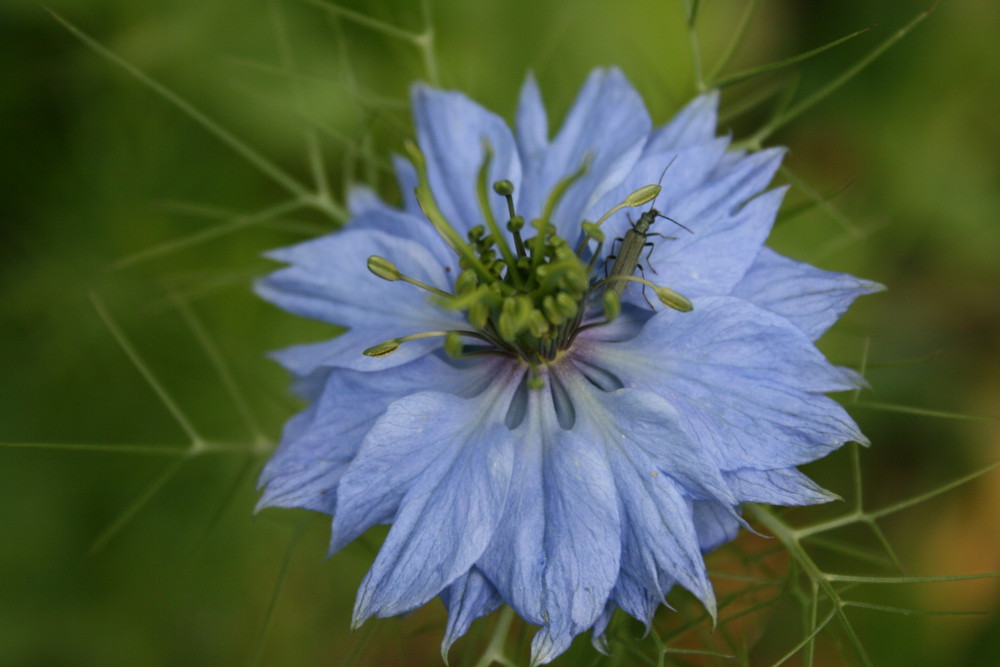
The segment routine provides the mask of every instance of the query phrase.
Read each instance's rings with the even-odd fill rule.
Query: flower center
[[[685,297],[632,275],[637,267],[621,265],[628,242],[627,236],[607,279],[592,279],[605,237],[599,225],[621,208],[641,206],[654,200],[660,191],[660,185],[647,185],[633,192],[596,222],[582,221],[579,244],[575,249],[558,235],[550,217],[567,189],[586,172],[587,164],[558,183],[551,192],[540,216],[529,223],[534,235],[524,239],[525,219],[517,214],[513,200],[514,186],[508,179],[493,183],[493,192],[505,198],[509,215],[503,232],[489,203],[488,172],[493,153],[487,145],[477,181],[478,200],[485,224],[474,226],[463,238],[440,212],[429,186],[424,157],[412,142],[406,147],[420,177],[415,193],[424,214],[458,257],[459,274],[451,294],[403,275],[389,260],[374,255],[368,260],[369,270],[385,280],[409,282],[433,293],[439,306],[464,312],[471,329],[465,330],[423,332],[385,342],[365,350],[367,356],[383,356],[394,351],[406,340],[431,336],[445,336],[445,352],[454,357],[494,354],[517,359],[531,367],[530,386],[539,387],[542,383],[539,367],[556,362],[581,330],[610,323],[620,313],[620,296],[628,280],[651,286],[664,304],[683,311],[692,308]],[[641,249],[647,227],[639,227],[647,211],[632,230]]]

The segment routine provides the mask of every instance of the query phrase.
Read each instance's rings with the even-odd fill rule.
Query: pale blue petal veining
[[[740,297],[786,318],[795,324],[813,339],[818,338],[829,329],[859,296],[875,293],[885,289],[883,285],[846,274],[821,270],[813,266],[784,257],[766,247],[761,250],[754,263],[744,277],[732,291],[732,295]]]

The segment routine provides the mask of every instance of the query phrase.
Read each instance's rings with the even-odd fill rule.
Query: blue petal
[[[497,588],[505,600],[527,621],[539,625],[545,622],[543,578],[547,558],[545,548],[547,526],[544,493],[543,446],[539,440],[544,432],[540,425],[535,424],[535,412],[531,412],[521,426],[528,431],[519,437],[521,442],[516,456],[507,507],[488,548],[477,565]]]
[[[296,376],[308,376],[326,369],[339,368],[371,372],[379,371],[407,363],[441,347],[441,340],[434,338],[418,339],[404,344],[393,354],[376,358],[363,355],[363,351],[377,343],[414,332],[414,325],[403,323],[381,324],[377,323],[373,326],[358,327],[345,332],[330,340],[288,347],[271,353],[271,357]]]
[[[636,338],[620,343],[602,343],[580,336],[574,349],[583,359],[612,371],[632,386],[644,388],[668,398],[677,409],[686,432],[726,470],[743,468],[770,469],[795,466],[817,459],[848,441],[867,442],[842,407],[822,394],[856,388],[855,376],[829,364],[802,331],[783,318],[732,297],[696,299],[692,313],[661,312],[649,320]]]
[[[336,495],[328,493],[340,478],[338,473],[330,486],[316,480],[326,474],[328,470],[336,465],[332,455],[337,451],[308,452],[312,458],[302,455],[308,453],[300,450],[292,445],[306,433],[318,414],[317,404],[312,404],[306,409],[294,416],[285,424],[280,445],[271,456],[260,474],[257,486],[258,490],[266,487],[256,506],[255,511],[270,507],[300,508],[332,513]]]
[[[587,429],[585,418],[571,430],[561,428],[547,396],[542,392],[531,392],[527,418],[514,434],[518,441],[518,454],[504,515],[490,545],[477,564],[517,613],[530,622],[544,624],[532,643],[532,665],[547,662],[567,649],[574,636],[591,627],[603,610],[617,576],[621,546],[621,528],[614,480],[601,447],[595,445],[595,434]]]
[[[466,393],[477,375],[494,375],[493,363],[477,371],[456,368],[429,354],[411,363],[383,372],[369,373],[341,370],[328,375],[322,392],[308,409],[291,420],[285,428],[281,444],[262,471],[259,484],[266,487],[257,507],[295,507],[335,514],[337,486],[347,467],[356,455],[363,439],[391,402],[418,391],[431,389],[456,393]]]
[[[694,99],[672,118],[668,124],[653,133],[646,147],[646,153],[655,153],[683,148],[694,145],[710,142],[715,136],[717,125],[717,115],[719,96],[717,91],[712,91]]]
[[[516,114],[516,133],[519,152],[525,172],[530,172],[534,166],[541,160],[548,145],[548,124],[547,115],[535,77],[529,73],[521,90],[518,108]]]
[[[857,297],[884,290],[884,286],[846,274],[826,271],[782,256],[765,247],[745,276],[734,288],[732,294],[785,317],[795,324],[814,340],[818,338],[835,323]]]
[[[412,298],[421,293],[411,286],[392,283],[375,277],[367,267],[367,259],[375,254],[394,262],[401,272],[438,288],[447,290],[452,282],[441,264],[423,244],[396,235],[374,230],[352,229],[269,252],[268,258],[291,264],[267,276],[256,284],[261,296],[298,315],[346,326],[370,324],[373,317],[395,317],[403,310],[404,316],[427,320],[429,309],[422,298]]]
[[[641,257],[645,277],[690,297],[728,294],[756,261],[781,204],[785,188],[778,188],[745,201],[764,188],[780,162],[781,150],[767,151],[729,163],[726,156],[727,139],[717,139],[709,143],[644,157],[621,185],[610,192],[588,212],[588,219],[595,219],[643,184],[656,183],[663,173],[663,189],[650,205],[690,230],[683,230],[669,221],[658,222],[654,231],[669,238],[653,236],[648,239],[655,246]],[[604,225],[606,239],[622,238],[638,215],[633,209],[614,214]],[[629,285],[624,300],[647,307],[640,285]],[[606,242],[605,253],[611,255],[617,244]]]
[[[666,400],[652,393],[627,389],[605,394],[578,382],[571,390],[578,410],[594,420],[596,430],[604,443],[618,491],[623,529],[622,571],[630,574],[649,590],[664,596],[675,581],[689,590],[714,614],[714,596],[705,569],[687,497],[706,498],[736,504],[712,457],[683,431],[679,414]]]
[[[734,494],[743,502],[754,502],[781,505],[807,505],[824,503],[839,499],[837,495],[823,489],[809,478],[794,468],[766,470],[741,469],[727,472],[725,477]]]
[[[367,208],[356,215],[348,222],[345,230],[369,230],[382,232],[396,238],[412,240],[431,253],[439,267],[450,267],[445,270],[450,283],[452,276],[456,275],[457,256],[420,211],[415,214],[407,211],[400,211],[377,199],[366,201]]]
[[[373,189],[366,186],[360,185],[355,185],[349,190],[347,198],[347,206],[352,218],[371,209],[385,206]]]
[[[416,198],[414,190],[418,185],[418,176],[415,167],[405,158],[395,153],[392,157],[392,162],[400,192],[404,210],[418,217],[423,218],[423,213]]]
[[[692,234],[681,231],[670,235],[677,238],[671,241],[659,240],[647,266],[657,273],[655,282],[665,285],[689,298],[729,294],[754,262],[772,226],[786,188],[778,188],[754,197],[767,185],[780,162],[782,151],[772,150],[758,153],[744,159],[722,177],[690,192],[686,196],[676,195],[676,202],[663,212],[693,230]]]
[[[607,656],[611,655],[606,638],[604,634],[616,609],[619,607],[613,602],[608,602],[601,614],[595,622],[592,631],[592,646],[601,653]]]
[[[663,189],[655,199],[642,209],[654,208],[668,215],[673,207],[693,190],[702,186],[717,168],[728,144],[728,139],[719,139],[709,143],[645,156],[637,162],[621,183],[606,194],[590,208],[585,217],[591,220],[599,219],[607,211],[624,200],[626,196],[643,186],[660,183]],[[621,237],[630,226],[629,219],[636,220],[641,209],[626,209],[614,214],[603,224],[606,237]],[[668,224],[664,225],[671,233],[677,229]]]
[[[738,516],[734,515],[732,507],[712,500],[697,500],[692,502],[692,512],[702,552],[707,552],[733,540],[742,524]]]
[[[484,221],[477,197],[477,178],[485,156],[484,141],[488,143],[493,153],[488,183],[503,179],[511,180],[517,190],[521,185],[521,165],[514,139],[503,119],[477,104],[461,93],[441,91],[417,84],[412,92],[418,142],[426,160],[431,190],[444,217],[464,236],[467,230]],[[509,217],[503,197],[490,196],[490,204],[496,219],[504,221]]]
[[[316,347],[295,348],[278,356],[296,366],[295,372],[304,376],[320,365],[341,366],[371,370],[397,365],[413,358],[414,353],[440,346],[440,341],[416,341],[401,348],[404,353],[373,359],[360,355],[363,350],[387,339],[424,331],[462,328],[464,321],[458,314],[433,307],[419,288],[400,282],[388,282],[374,276],[367,268],[367,259],[374,254],[392,260],[403,273],[442,289],[449,288],[451,279],[435,255],[420,243],[373,230],[350,230],[271,252],[270,257],[293,264],[265,277],[254,286],[259,295],[296,314],[353,328],[349,334]]]
[[[786,152],[786,148],[774,147],[747,155],[740,152],[728,152],[720,161],[717,171],[703,188],[684,198],[683,206],[679,206],[676,211],[680,216],[688,212],[692,215],[713,215],[721,213],[733,213],[748,200],[763,191],[774,177]],[[685,215],[686,220],[692,217]]]
[[[413,394],[393,403],[370,431],[338,487],[338,511],[334,519],[331,546],[335,550],[372,525],[393,518],[392,527],[360,588],[354,612],[355,626],[373,614],[384,617],[403,613],[427,602],[471,567],[491,538],[505,502],[514,459],[514,438],[503,422],[503,411],[486,409],[503,398],[496,390],[470,400],[439,392]]]
[[[551,190],[557,183],[575,172],[591,159],[587,172],[569,188],[556,212],[554,221],[564,237],[575,238],[584,213],[609,190],[620,183],[637,160],[651,128],[651,122],[641,98],[618,69],[594,70],[578,95],[555,139],[550,144],[543,160],[533,165],[531,171],[525,173],[525,182],[518,201],[518,213],[529,220],[540,215]]]
[[[503,600],[495,588],[482,574],[477,568],[473,567],[466,573],[462,575],[442,591],[441,596],[448,612],[448,620],[441,649],[442,657],[447,665],[447,655],[454,642],[467,632],[473,621],[493,611],[502,604]]]
[[[416,364],[385,372],[386,376],[405,370],[412,371],[411,378],[416,385],[409,394],[391,404],[374,423],[361,444],[358,452],[338,489],[337,512],[334,518],[331,539],[331,553],[338,550],[374,525],[391,521],[410,486],[418,481],[423,472],[420,465],[430,465],[434,458],[433,450],[450,447],[450,443],[435,443],[425,446],[421,437],[410,437],[395,445],[387,440],[397,430],[427,428],[428,415],[420,415],[408,418],[406,411],[413,400],[424,401],[430,407],[446,391],[463,410],[462,415],[475,417],[476,423],[482,419],[503,420],[503,410],[494,405],[499,391],[512,392],[506,387],[508,380],[518,369],[500,359],[488,359],[472,367],[456,368],[437,377],[435,369]],[[434,421],[435,428],[460,428],[457,415],[448,413],[446,422]],[[416,392],[423,388],[427,389],[428,398],[416,399],[424,394]],[[391,466],[384,461],[402,459]]]
[[[692,191],[702,187],[717,168],[729,141],[721,138],[710,143],[645,157],[636,164],[620,184],[612,189],[591,207],[583,217],[588,220],[598,220],[609,210],[623,201],[630,194],[643,186],[660,183],[662,176],[662,189],[653,201],[639,209],[624,209],[610,216],[603,224],[605,239],[603,254],[605,261],[621,248],[614,240],[621,240],[643,212],[653,208],[687,227],[685,221],[675,217],[672,211]],[[678,254],[675,245],[679,242],[692,243],[694,239],[690,232],[682,229],[672,222],[658,218],[648,240],[657,247],[642,253],[639,263],[644,266],[646,278],[659,282],[674,280],[679,272],[670,264],[670,278],[666,278],[665,263],[658,258],[665,253]],[[648,309],[639,286],[631,285],[625,294],[634,297],[627,300]],[[655,271],[665,271],[663,280]],[[605,272],[610,271],[610,266],[605,266]]]
[[[665,594],[674,584],[666,576],[651,580],[647,577],[642,577],[636,574],[637,569],[633,567],[623,568],[618,581],[612,592],[612,599],[617,607],[645,625],[647,633],[651,627],[652,619],[657,609],[662,605],[666,605]],[[594,632],[603,631],[596,623]]]

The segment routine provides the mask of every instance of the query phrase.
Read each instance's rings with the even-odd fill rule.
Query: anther
[[[383,279],[391,282],[401,280],[402,274],[392,262],[382,257],[373,255],[368,258],[367,263],[367,268],[375,275]]]
[[[371,357],[384,357],[394,352],[405,342],[418,339],[433,337],[445,337],[445,344],[454,347],[455,343],[449,341],[461,336],[466,336],[476,338],[482,340],[488,340],[482,335],[473,331],[432,331],[422,332],[388,340],[368,348],[363,351],[363,355]]]

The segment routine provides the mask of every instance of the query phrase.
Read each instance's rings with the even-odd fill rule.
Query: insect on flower
[[[439,596],[449,610],[443,652],[479,618],[505,603],[539,629],[532,643],[532,663],[545,664],[566,650],[575,636],[590,630],[599,649],[611,615],[619,609],[647,624],[674,584],[691,591],[714,617],[716,604],[702,554],[733,538],[741,525],[740,503],[811,504],[834,498],[795,469],[863,436],[844,409],[825,394],[861,387],[857,373],[831,365],[813,345],[857,297],[881,286],[786,258],[764,247],[785,188],[766,190],[784,152],[773,148],[751,154],[730,150],[728,137],[715,137],[717,94],[698,97],[666,125],[654,127],[639,96],[620,72],[594,71],[553,138],[537,85],[530,77],[522,90],[514,129],[460,93],[413,87],[416,140],[395,163],[404,203],[396,209],[361,187],[351,194],[352,218],[343,230],[269,253],[287,265],[258,282],[257,292],[288,311],[348,328],[340,337],[276,352],[309,406],[287,423],[280,446],[262,472],[260,507],[300,507],[332,515],[331,553],[341,549],[377,523],[392,525],[356,597],[354,623],[408,612]],[[697,234],[681,235],[643,260],[663,287],[634,275],[660,196],[673,219],[697,221]],[[646,284],[671,308],[650,310],[628,282]],[[624,241],[607,279],[605,237]],[[673,160],[669,189],[652,185]],[[649,204],[637,223],[629,222],[628,210]]]
[[[650,235],[670,240],[677,240],[672,237],[667,237],[657,232],[649,232],[650,228],[657,218],[663,218],[672,222],[689,233],[694,233],[685,226],[672,218],[664,215],[654,208],[655,198],[648,211],[644,211],[637,222],[629,221],[631,226],[625,233],[624,237],[614,241],[621,244],[617,251],[612,245],[612,254],[608,256],[607,261],[615,260],[605,281],[606,289],[614,291],[620,297],[628,284],[626,277],[633,275],[636,268],[643,269],[639,261],[641,252],[645,247],[650,248],[645,258],[648,263],[654,244],[646,241]],[[668,298],[663,303],[677,310],[688,311],[692,309],[690,301],[675,292],[661,288],[661,293],[666,294]],[[663,177],[669,168],[669,163],[660,178],[657,187],[661,186]],[[645,299],[645,283],[642,290]],[[652,303],[646,298],[652,309]]]

